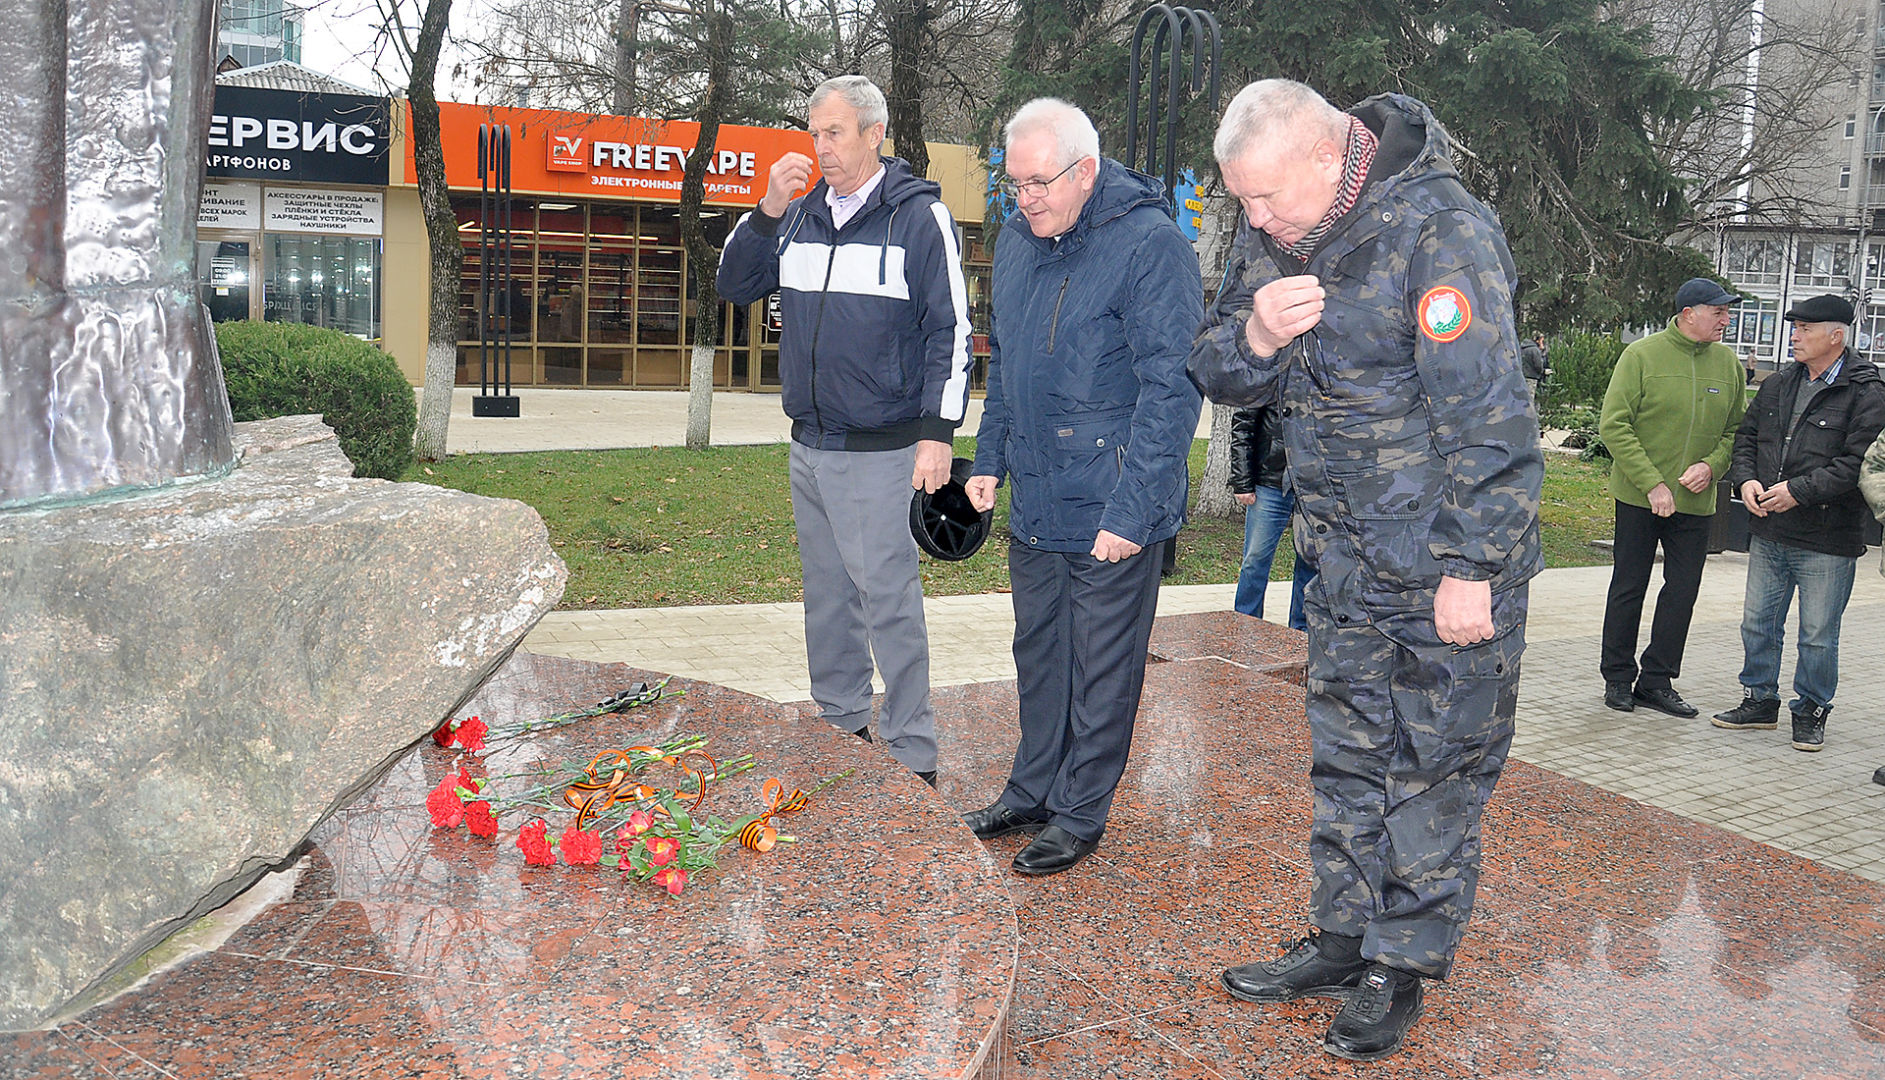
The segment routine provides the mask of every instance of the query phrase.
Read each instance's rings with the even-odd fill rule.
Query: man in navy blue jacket
[[[1012,482],[1009,522],[1020,738],[1009,780],[998,802],[965,816],[979,838],[1040,830],[1012,863],[1020,874],[1051,874],[1073,866],[1097,848],[1127,758],[1140,697],[1164,547],[1183,524],[1188,488],[1187,462],[1202,400],[1186,375],[1186,359],[1203,310],[1199,263],[1169,211],[1169,195],[1159,183],[1099,154],[1098,135],[1085,113],[1057,99],[1038,99],[1022,107],[1006,128],[1007,183],[1019,206],[1000,232],[995,255],[989,384],[968,493],[977,508],[990,509],[1002,477]]]
[[[783,405],[793,422],[789,475],[804,582],[806,635],[812,694],[829,723],[870,740],[873,658],[887,688],[878,733],[897,760],[934,785],[936,748],[929,684],[929,656],[916,544],[907,523],[912,489],[934,491],[949,482],[954,434],[967,405],[970,325],[955,226],[934,182],[915,177],[902,159],[880,157],[888,113],[882,92],[862,76],[845,76],[822,83],[812,94],[808,118],[822,179],[793,199],[811,181],[812,160],[789,153],[772,166],[761,203],[730,233],[716,280],[720,295],[739,305],[779,291],[784,322],[779,354]]]

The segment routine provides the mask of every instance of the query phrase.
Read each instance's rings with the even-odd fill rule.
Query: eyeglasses
[[[999,189],[1008,197],[1017,198],[1023,194],[1036,199],[1046,196],[1051,185],[1074,168],[1082,159],[1078,159],[1047,180],[1034,180],[1018,181],[1011,177],[1005,178],[998,184]]]

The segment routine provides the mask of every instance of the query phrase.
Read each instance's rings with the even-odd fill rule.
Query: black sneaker
[[[1386,1057],[1400,1050],[1409,1030],[1423,1012],[1423,993],[1421,981],[1417,976],[1380,964],[1368,966],[1362,979],[1328,1029],[1323,1046],[1326,1052],[1348,1060],[1369,1061]]]
[[[1605,684],[1604,704],[1610,709],[1626,712],[1634,711],[1635,705],[1632,689],[1632,683],[1625,681],[1612,681]]]
[[[1279,1003],[1306,997],[1343,997],[1361,981],[1370,964],[1357,955],[1351,960],[1336,959],[1324,954],[1317,943],[1326,935],[1312,934],[1303,937],[1292,946],[1284,940],[1286,951],[1277,959],[1227,968],[1222,975],[1223,986],[1232,996],[1243,1001],[1257,1003]]]
[[[1825,724],[1832,706],[1809,706],[1805,711],[1792,711],[1792,746],[1797,750],[1808,752],[1818,752],[1823,749]]]
[[[1777,719],[1780,703],[1778,699],[1756,699],[1751,691],[1745,691],[1743,702],[1734,709],[1715,715],[1711,722],[1716,727],[1731,730],[1771,730],[1777,728]]]

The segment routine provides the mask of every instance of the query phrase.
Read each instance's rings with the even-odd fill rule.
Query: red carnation
[[[551,866],[556,863],[555,855],[545,836],[547,826],[540,818],[528,824],[521,829],[516,844],[519,849],[523,851],[527,865]]]
[[[432,732],[431,737],[437,746],[448,747],[453,743],[453,729],[454,721],[448,717],[437,729]]]
[[[495,837],[498,830],[498,819],[492,814],[489,802],[484,800],[477,800],[464,805],[465,823],[471,834],[482,838],[491,839]]]
[[[488,726],[476,715],[459,724],[454,737],[457,743],[468,752],[477,753],[486,750],[484,737],[488,731]]]
[[[455,828],[465,816],[465,804],[456,791],[460,778],[456,776],[447,776],[424,800],[433,825],[440,828]]]
[[[560,844],[565,862],[572,866],[597,864],[602,848],[602,842],[599,832],[580,831],[572,824],[562,834]]]

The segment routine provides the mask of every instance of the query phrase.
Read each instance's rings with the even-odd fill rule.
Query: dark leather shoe
[[[1348,1060],[1367,1061],[1388,1057],[1400,1049],[1409,1030],[1423,1011],[1423,991],[1419,977],[1379,964],[1370,965],[1325,1034],[1323,1047],[1328,1053]]]
[[[929,770],[927,771],[919,771],[914,773],[917,777],[933,789],[936,787],[936,780],[937,774],[936,770]]]
[[[1011,866],[1018,873],[1031,876],[1049,875],[1069,869],[1090,855],[1098,847],[1099,839],[1083,840],[1057,825],[1047,825],[1040,834],[1017,854]]]
[[[1339,960],[1326,957],[1318,947],[1316,935],[1306,935],[1277,959],[1227,968],[1221,976],[1226,991],[1239,1000],[1257,1003],[1278,1003],[1308,997],[1345,997],[1359,982],[1369,967],[1368,960]]]
[[[1628,712],[1633,711],[1635,706],[1630,683],[1621,681],[1606,682],[1604,704],[1609,708],[1617,711]]]
[[[1028,817],[998,801],[990,806],[964,815],[964,821],[978,839],[986,840],[1021,831],[1037,831],[1045,827],[1046,820]]]
[[[1636,703],[1680,718],[1692,718],[1698,715],[1698,709],[1688,703],[1671,687],[1643,688],[1638,686],[1633,692],[1633,698]]]

